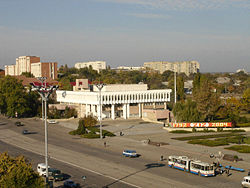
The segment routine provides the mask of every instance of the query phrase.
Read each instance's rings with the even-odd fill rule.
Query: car
[[[65,186],[63,187],[70,188],[75,188],[79,187],[79,184],[74,183],[74,181],[70,180],[66,180],[63,185]]]
[[[46,176],[46,164],[44,163],[39,163],[37,166],[37,172],[38,172],[40,176]],[[50,167],[51,166],[48,166],[48,170]]]
[[[48,169],[49,175],[49,179],[52,180],[59,181],[64,180],[64,175],[62,174],[60,170],[54,168],[50,168]]]
[[[135,150],[124,150],[122,154],[124,155],[122,156],[131,157],[138,157],[138,155]]]
[[[24,124],[19,121],[18,121],[14,123],[16,124],[14,125],[19,126],[23,126]]]
[[[245,176],[243,179],[242,183],[241,181],[242,187],[246,188],[250,188],[250,176]]]
[[[54,124],[59,123],[55,120],[48,120],[49,125],[50,124]]]
[[[29,131],[25,129],[26,130],[23,130],[22,134],[26,135],[24,134],[30,134],[30,132]]]

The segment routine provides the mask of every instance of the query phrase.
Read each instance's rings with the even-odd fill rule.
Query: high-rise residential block
[[[17,58],[16,59],[16,65],[5,65],[5,75],[18,76],[22,74],[24,72],[28,72],[32,73],[35,77],[46,77],[54,79],[58,78],[57,77],[57,62],[40,62],[40,57],[32,56],[21,56]]]
[[[106,62],[104,61],[94,61],[92,62],[78,62],[75,64],[75,68],[76,68],[78,69],[87,67],[88,68],[91,66],[93,70],[96,70],[99,74],[100,70],[102,70],[106,69]]]
[[[182,73],[186,73],[184,74],[189,75],[193,73],[198,73],[200,68],[200,66],[199,62],[195,61],[190,61],[176,62],[172,62],[162,61],[160,62],[146,62],[144,63],[144,67],[147,68],[158,71],[162,74],[165,71],[169,70],[173,72]]]

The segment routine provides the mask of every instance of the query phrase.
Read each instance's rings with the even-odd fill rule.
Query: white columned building
[[[109,118],[114,119],[117,117],[122,117],[125,119],[132,117],[143,117],[143,110],[146,105],[152,105],[154,109],[157,103],[163,106],[163,109],[166,109],[166,103],[170,101],[170,97],[171,89],[147,90],[147,84],[112,84],[110,85],[105,85],[101,91],[101,102],[103,110],[102,113],[102,118]],[[99,92],[97,88],[93,85],[93,89],[82,91],[69,91],[57,90],[57,101],[63,104],[73,104],[79,106],[78,112],[78,116],[83,117],[87,115],[92,115],[100,118]]]

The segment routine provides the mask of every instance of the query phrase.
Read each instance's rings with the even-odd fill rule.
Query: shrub
[[[170,131],[170,133],[183,134],[193,133],[191,131],[183,130],[172,130],[174,131]]]
[[[103,130],[102,132],[104,137],[107,136],[112,137],[116,135],[106,130]]]
[[[94,134],[90,132],[91,133],[81,135],[82,138],[90,138],[88,139],[100,138],[100,135],[98,134]]]
[[[217,127],[217,132],[223,132],[223,128],[219,127]]]
[[[232,146],[224,148],[225,149],[236,151],[242,153],[250,153],[250,146],[246,145],[235,145],[233,146]]]
[[[246,123],[242,123],[237,125],[237,127],[250,127],[250,122]]]

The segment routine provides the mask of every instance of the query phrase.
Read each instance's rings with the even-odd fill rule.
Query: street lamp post
[[[40,95],[42,99],[43,102],[44,100],[44,106],[45,110],[44,114],[45,118],[45,156],[46,174],[46,187],[48,184],[48,134],[47,117],[47,103],[48,99],[52,92],[58,88],[58,86],[51,86],[47,87],[46,81],[46,77],[45,80],[45,84],[38,84],[32,83],[32,89],[33,91],[37,91]]]
[[[42,83],[42,87],[44,85],[44,81],[46,81],[47,78],[45,77],[40,77],[36,78],[41,81],[40,82]],[[44,101],[42,97],[42,119],[44,122]],[[46,84],[47,83],[45,83],[45,84]]]
[[[99,92],[99,109],[100,107],[99,112],[99,117],[100,131],[100,139],[102,139],[103,138],[102,133],[102,102],[101,91],[105,84],[101,83],[94,85],[98,88]]]

